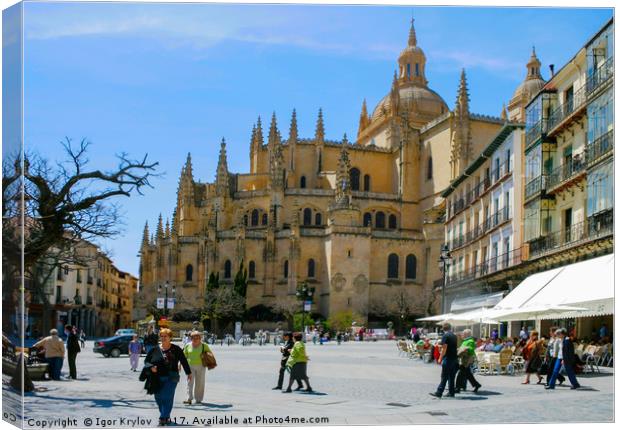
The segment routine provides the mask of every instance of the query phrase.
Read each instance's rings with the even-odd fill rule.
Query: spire
[[[417,40],[414,25],[414,20],[412,17],[411,22],[411,26],[410,26],[408,42],[408,46],[413,47],[417,46]]]
[[[358,130],[358,137],[363,131],[370,123],[370,119],[368,115],[367,108],[366,99],[364,99],[363,102],[361,111],[360,116]],[[359,143],[359,138],[358,141]]]
[[[184,170],[185,176],[193,181],[193,173],[191,157],[191,153],[188,152],[185,167],[184,165]]]
[[[264,142],[262,127],[261,118],[259,115],[258,118],[256,126],[256,134],[255,138],[257,143],[257,145],[261,146],[265,143]]]
[[[218,196],[223,196],[228,194],[229,186],[228,172],[226,150],[226,143],[224,138],[222,138],[221,145],[218,162],[216,177],[216,192]]]
[[[168,217],[166,220],[165,227],[164,237],[167,238],[171,237],[170,236],[170,225]]]
[[[343,146],[345,146],[349,145],[349,142],[347,138],[347,134],[345,133],[344,132],[342,143]]]
[[[142,244],[144,246],[148,246],[149,242],[149,240],[150,234],[149,236],[148,220],[145,224],[143,233]]]
[[[503,104],[501,114],[501,119],[506,122],[508,118],[507,115],[506,106],[504,102]]]
[[[289,137],[289,146],[290,144],[294,144],[297,142],[298,136],[298,130],[296,114],[296,110],[294,109],[293,109],[290,126]]]
[[[335,197],[337,206],[347,206],[350,204],[351,194],[350,171],[350,162],[347,145],[342,145],[338,162],[336,189]]]
[[[455,110],[457,110],[459,116],[469,115],[469,94],[466,76],[464,67],[461,72],[460,81],[457,97],[456,106]]]
[[[164,234],[162,217],[161,212],[159,215],[157,228],[156,235],[156,239],[158,243],[164,238]]]
[[[277,124],[276,115],[273,111],[268,138],[268,146],[269,148],[273,148],[275,146],[280,144],[280,136],[279,132],[277,128]]]
[[[543,79],[540,71],[541,63],[536,54],[535,47],[534,45],[532,48],[532,53],[530,58],[527,64],[527,68],[528,70],[526,80],[533,79]]]
[[[319,108],[318,117],[316,125],[315,138],[316,142],[321,145],[324,143],[325,135],[323,116],[322,110],[323,109]]]
[[[257,140],[256,139],[256,132],[257,134],[256,128],[256,124],[253,124],[251,135],[251,149],[250,147],[251,152],[255,151],[256,147]]]
[[[171,234],[172,236],[176,236],[177,232],[177,209],[175,208],[173,212],[171,226]]]
[[[398,108],[400,101],[400,93],[398,87],[398,75],[395,69],[392,86],[390,94],[390,106],[393,114],[397,114]]]

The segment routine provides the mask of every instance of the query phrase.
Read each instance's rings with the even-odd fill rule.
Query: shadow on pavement
[[[302,391],[298,394],[301,394],[309,396],[324,396],[328,394],[326,393],[316,391],[308,392],[304,391]]]
[[[127,407],[139,409],[150,409],[157,410],[157,405],[153,399],[135,400],[129,400],[121,398],[117,399],[106,399],[84,398],[80,398],[79,401],[82,406],[87,402],[92,403],[87,406],[89,407],[100,408]],[[30,399],[43,399],[48,400],[51,402],[58,401],[75,402],[77,398],[71,397],[65,397],[38,395],[34,393],[30,393],[25,396]]]
[[[199,405],[197,405],[188,406],[187,409],[199,409],[199,406],[202,406],[211,409],[215,410],[220,409],[222,410],[231,408],[234,406],[231,404],[221,404],[207,403],[203,403]]]

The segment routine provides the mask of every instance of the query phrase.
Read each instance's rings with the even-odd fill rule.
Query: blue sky
[[[93,143],[90,155],[92,167],[105,169],[115,166],[114,154],[123,151],[140,158],[147,151],[152,159],[159,161],[165,176],[153,182],[155,188],[142,195],[120,200],[125,212],[125,233],[117,240],[104,243],[120,269],[138,273],[137,253],[145,220],[153,229],[159,213],[170,217],[174,207],[178,176],[188,152],[192,153],[195,178],[213,181],[221,137],[227,139],[229,167],[234,172],[246,172],[249,167],[249,136],[258,114],[267,122],[275,110],[282,135],[287,136],[292,108],[297,109],[301,137],[313,136],[318,108],[324,109],[327,139],[340,139],[345,132],[354,141],[362,100],[366,98],[370,110],[388,92],[399,51],[406,45],[410,18],[414,16],[419,45],[426,51],[428,84],[453,107],[461,68],[467,68],[472,111],[496,116],[526,74],[525,65],[535,44],[546,78],[550,62],[560,68],[612,15],[612,9],[445,8],[431,7],[201,5],[197,4],[26,3],[24,13],[24,145],[51,158],[59,158],[60,142],[66,135],[77,140],[85,137]],[[10,49],[10,39],[3,48]]]

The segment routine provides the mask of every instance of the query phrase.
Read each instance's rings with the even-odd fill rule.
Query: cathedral
[[[195,180],[190,154],[181,172],[175,209],[170,223],[160,216],[154,234],[145,226],[140,252],[140,290],[154,299],[158,287],[168,283],[176,288],[176,309],[200,309],[209,274],[219,273],[220,283],[231,283],[242,261],[248,273],[247,308],[262,305],[278,310],[301,307],[295,293],[303,281],[314,288],[312,311],[326,317],[348,309],[372,321],[373,316],[403,314],[423,316],[437,311],[440,305],[436,291],[443,278],[437,261],[444,238],[445,201],[439,196],[482,150],[509,118],[504,109],[501,118],[470,113],[466,71],[461,72],[454,109],[450,110],[443,98],[430,88],[425,71],[427,58],[418,43],[412,19],[407,43],[400,55],[389,92],[369,114],[365,100],[362,106],[356,141],[326,139],[323,115],[319,109],[314,136],[306,139],[298,135],[296,112],[292,112],[287,139],[283,138],[274,114],[264,131],[260,117],[253,128],[250,143],[250,173],[234,173],[228,170],[226,144],[222,139],[214,183],[202,183]],[[514,97],[510,103],[510,120],[519,120],[527,97]]]

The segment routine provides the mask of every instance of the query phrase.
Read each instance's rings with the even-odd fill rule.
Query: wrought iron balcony
[[[587,97],[586,86],[583,86],[574,92],[573,96],[564,103],[559,105],[550,115],[547,121],[547,129],[549,134],[553,133],[555,128],[573,115],[579,113],[586,103]]]
[[[604,236],[613,234],[613,214],[612,209],[590,217],[585,221],[576,224],[567,229],[553,232],[533,240],[529,242],[530,257],[536,257],[580,244],[586,242],[597,239]]]
[[[598,89],[602,87],[602,85],[609,81],[609,79],[613,77],[614,71],[614,66],[613,57],[610,57],[595,70],[593,74],[589,76],[586,82],[586,86],[587,92],[588,97],[592,96],[596,91]]]
[[[525,198],[526,200],[546,190],[547,177],[545,175],[541,175],[530,181],[526,184],[525,191]]]
[[[612,151],[614,144],[614,135],[613,130],[611,130],[599,137],[591,143],[586,147],[586,161],[589,166],[600,159],[607,154]]]
[[[569,180],[585,170],[586,165],[583,154],[580,153],[575,155],[570,162],[561,165],[550,173],[547,177],[547,190],[551,190],[558,185],[563,183]]]
[[[490,275],[517,265],[523,262],[521,248],[519,248],[497,256],[485,260],[480,263],[473,266],[471,268],[448,275],[446,281],[446,285],[453,287],[466,282]]]

